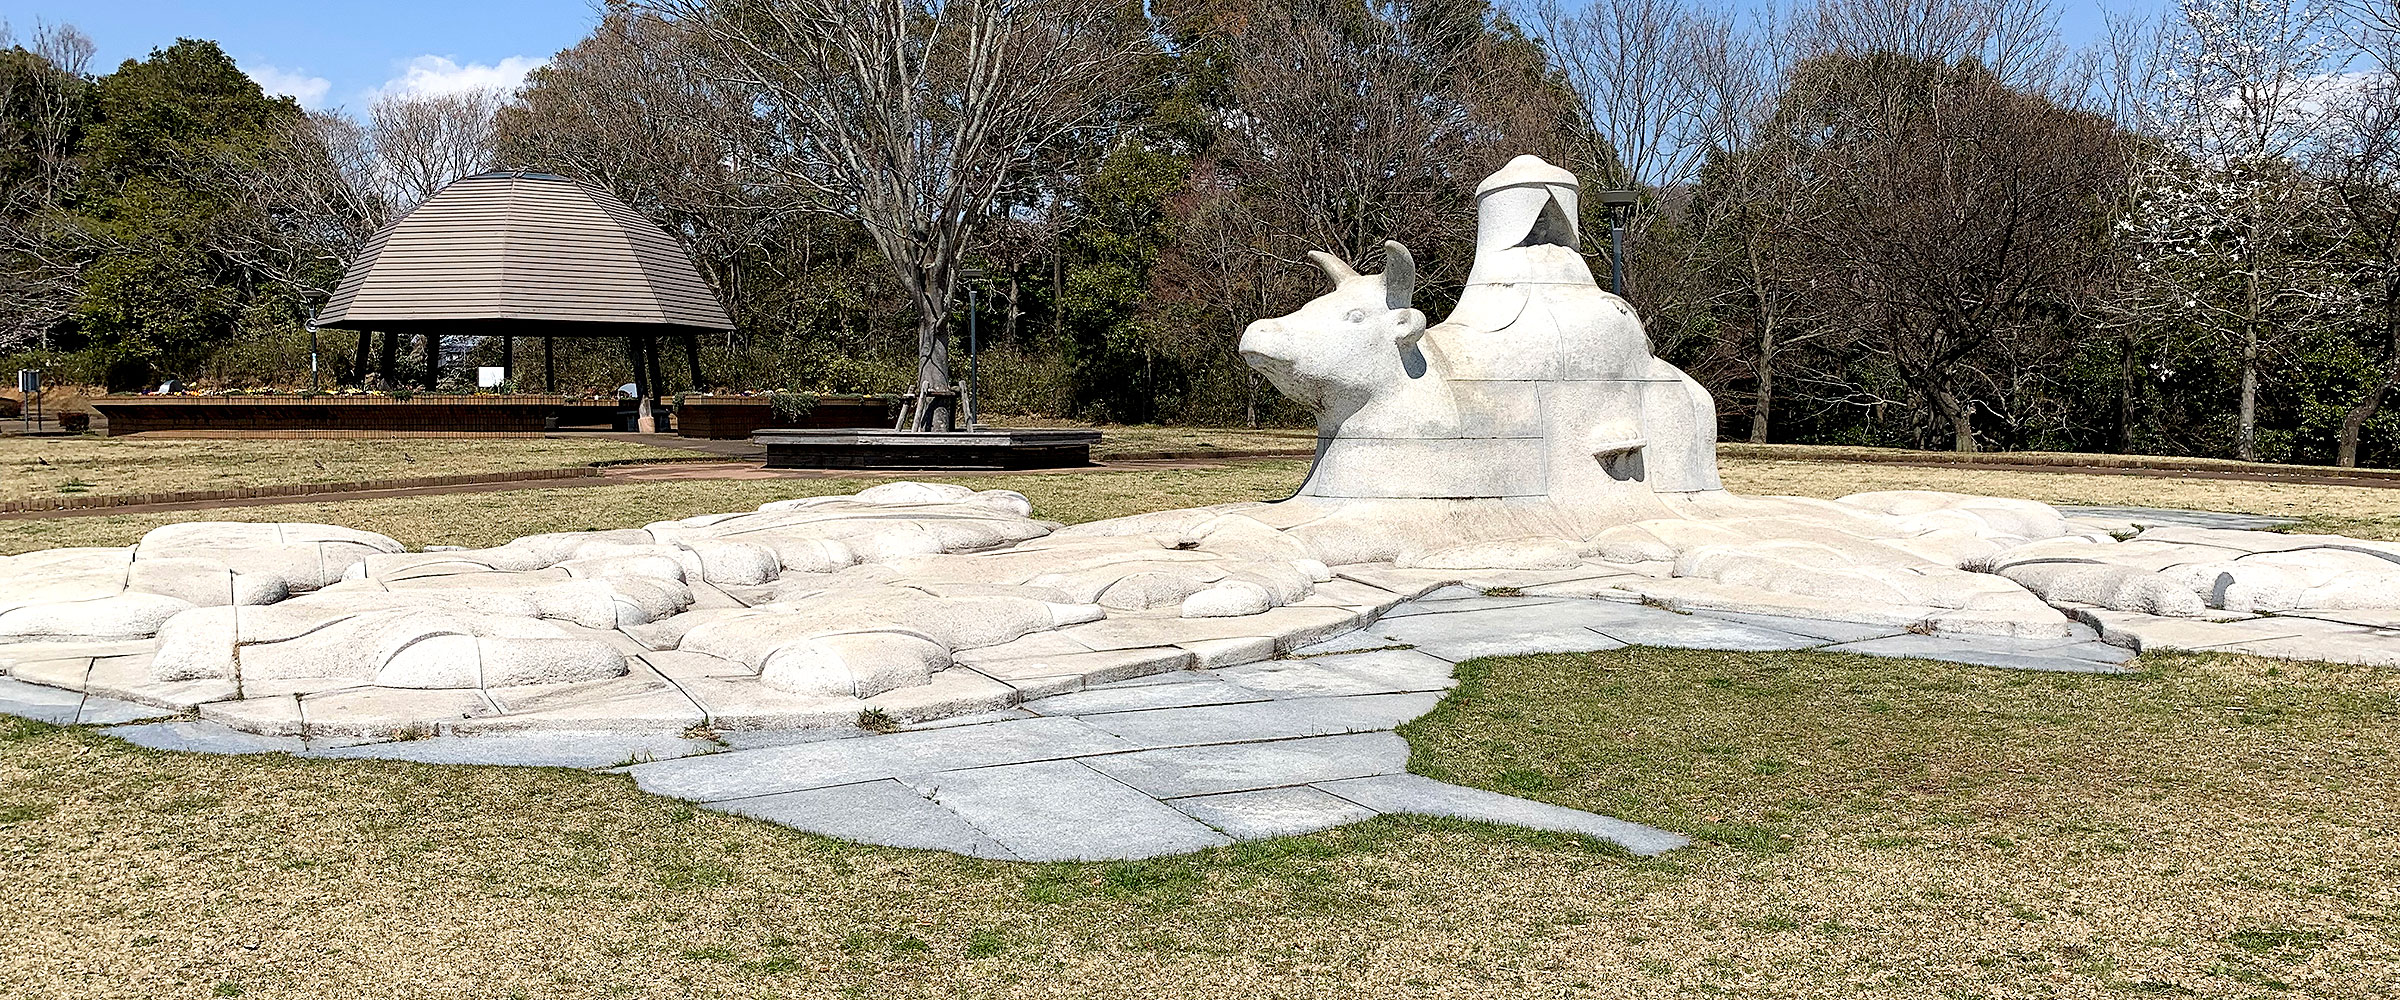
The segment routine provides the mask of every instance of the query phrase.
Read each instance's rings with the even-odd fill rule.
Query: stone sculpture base
[[[1454,583],[1499,593],[1858,624],[1906,656],[1965,643],[2038,652],[2102,639],[2125,648],[2197,648],[2400,665],[2400,543],[2069,516],[2038,502],[1913,491],[1865,493],[1837,500],[1702,493],[1616,497],[1600,503],[1304,499],[1164,511],[1067,527],[1036,519],[1022,494],[894,481],[848,496],[814,497],[618,530],[532,535],[495,548],[410,550],[386,536],[328,525],[188,522],[154,529],[132,547],[58,549],[0,558],[0,673],[25,682],[184,713],[253,733],[335,740],[540,731],[835,728],[972,715],[1146,674],[1258,662],[1379,623],[1396,605]],[[1612,639],[1679,646],[1724,628],[1688,615]],[[1553,606],[1513,626],[1518,638],[1559,631]],[[1364,643],[1421,645],[1437,637],[1384,632]]]
[[[1079,467],[1090,464],[1090,447],[1101,439],[1100,431],[1077,429],[1007,429],[948,432],[926,432],[871,429],[776,429],[759,431],[751,437],[767,449],[767,468],[952,470],[1008,470]]]

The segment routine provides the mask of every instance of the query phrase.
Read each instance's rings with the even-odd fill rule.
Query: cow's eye
[[[1355,323],[1363,322],[1364,314],[1362,310],[1353,309],[1347,312],[1344,317],[1346,322]]]

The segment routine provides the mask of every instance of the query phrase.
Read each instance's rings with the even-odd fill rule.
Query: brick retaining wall
[[[820,397],[810,411],[795,418],[775,414],[768,397],[717,397],[689,396],[676,407],[676,429],[679,436],[710,439],[747,439],[756,431],[764,429],[833,429],[889,427],[894,415],[886,397]]]
[[[109,436],[264,437],[528,437],[542,435],[550,419],[569,412],[570,404],[561,397],[541,395],[417,396],[413,397],[264,395],[256,396],[104,396],[87,402],[106,417]]]

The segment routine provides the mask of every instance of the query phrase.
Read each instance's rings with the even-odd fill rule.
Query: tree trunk
[[[2383,301],[2383,315],[2386,327],[2385,365],[2382,379],[2358,405],[2346,411],[2337,448],[2337,465],[2349,468],[2357,467],[2360,440],[2365,424],[2374,418],[2389,392],[2400,384],[2400,297],[2393,286],[2387,284]]]
[[[2258,381],[2256,350],[2257,344],[2255,325],[2246,328],[2244,349],[2240,362],[2240,392],[2237,423],[2236,458],[2248,462],[2258,461],[2256,438],[2256,416]]]
[[[2336,461],[2337,466],[2351,468],[2357,467],[2359,447],[2364,425],[2376,415],[2394,382],[2388,379],[2376,386],[2362,402],[2346,411],[2340,432]]]
[[[1013,273],[1009,280],[1008,303],[1004,317],[1004,326],[1000,340],[1013,348],[1021,347],[1018,342],[1019,324],[1025,312],[1020,308],[1019,283],[1017,278]]]
[[[1948,390],[1941,388],[1930,390],[1929,395],[1937,411],[1951,426],[1953,434],[1953,450],[1963,453],[1970,453],[1978,450],[1971,424],[1971,409]]]
[[[2130,334],[2121,338],[2120,379],[2117,410],[2116,449],[2119,454],[2133,454],[2133,425],[2135,413],[2135,350],[2136,346]]]
[[[2258,380],[2257,363],[2259,344],[2258,318],[2259,314],[2259,269],[2254,265],[2249,268],[2243,346],[2240,361],[2240,395],[2236,445],[2237,459],[2249,462],[2258,461],[2256,438],[2256,411]]]
[[[1755,445],[1768,443],[1774,384],[1773,361],[1776,348],[1774,327],[1771,321],[1762,321],[1760,349],[1755,366],[1757,389],[1748,440]]]
[[[942,316],[928,308],[921,315],[918,337],[919,362],[915,430],[948,432],[955,430],[955,402],[950,374],[950,351]]]

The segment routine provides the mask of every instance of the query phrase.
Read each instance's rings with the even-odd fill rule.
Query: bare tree
[[[504,95],[486,89],[443,94],[393,94],[377,99],[368,110],[367,125],[386,199],[400,210],[410,209],[456,179],[491,169],[495,161],[495,117],[504,101]]]
[[[1534,30],[1567,82],[1582,96],[1588,115],[1585,161],[1596,165],[1609,185],[1654,187],[1691,181],[1707,153],[1735,141],[1741,104],[1756,101],[1758,80],[1744,54],[1750,40],[1738,37],[1733,15],[1686,0],[1593,0],[1577,9],[1555,0],[1543,0],[1532,9]]]
[[[1901,54],[1819,56],[1802,65],[1780,103],[1771,142],[1792,144],[1793,195],[1815,204],[1807,225],[1780,235],[1778,249],[1806,263],[1794,298],[1809,324],[1842,329],[1932,415],[1958,451],[1978,450],[1974,414],[1995,408],[1990,397],[2023,392],[2017,372],[2070,342],[2064,332],[2096,291],[2105,257],[2106,206],[2125,175],[2108,121],[2058,106],[2039,94],[2010,87],[1972,63],[1945,66]]]
[[[28,345],[48,346],[51,331],[71,310],[81,290],[80,269],[108,238],[73,224],[65,211],[79,178],[75,146],[88,66],[96,48],[91,40],[72,26],[38,25],[29,49],[14,48],[6,25],[0,22],[0,161],[7,165],[0,169],[0,351]]]
[[[283,289],[310,307],[322,303],[360,248],[395,215],[382,164],[376,157],[365,126],[339,113],[316,112],[293,116],[260,148],[228,152],[226,158],[207,166],[217,174],[209,188],[228,192],[233,201],[229,224],[212,227],[209,248],[266,283]]]
[[[709,368],[729,381],[761,386],[790,384],[796,366],[830,349],[811,340],[846,332],[893,291],[860,228],[841,218],[802,210],[813,195],[794,191],[772,173],[756,168],[772,150],[755,123],[751,91],[717,81],[707,69],[691,32],[652,13],[612,8],[590,35],[533,72],[497,120],[502,163],[556,172],[603,188],[684,240],[737,324],[722,343],[726,353]]]
[[[755,96],[764,158],[746,166],[813,195],[810,207],[861,222],[919,312],[915,428],[948,430],[955,419],[946,320],[958,292],[961,258],[979,243],[991,218],[1011,204],[1039,203],[1047,185],[1104,141],[1126,91],[1123,76],[1146,43],[1142,11],[1129,5],[1068,0],[650,0],[642,8],[687,26],[720,82]]]
[[[2356,399],[2344,411],[2336,443],[2336,465],[2353,468],[2359,463],[2362,434],[2400,384],[2400,75],[2400,23],[2389,0],[2353,0],[2337,9],[2339,24],[2370,68],[2328,97],[2327,131],[2315,165],[2341,205],[2355,256],[2351,279],[2359,301],[2359,322],[2352,324],[2367,331],[2373,366]]]
[[[1356,4],[1337,0],[1267,0],[1226,6],[1221,20],[1192,26],[1213,36],[1226,71],[1226,109],[1192,182],[1198,195],[1231,199],[1235,208],[1203,212],[1207,224],[1251,236],[1211,235],[1207,246],[1250,246],[1248,265],[1276,269],[1267,297],[1276,304],[1315,292],[1298,263],[1313,249],[1356,261],[1380,252],[1383,241],[1400,235],[1418,249],[1421,287],[1435,295],[1464,283],[1476,220],[1466,211],[1479,180],[1517,154],[1532,153],[1596,171],[1574,148],[1571,98],[1546,85],[1542,52],[1497,30],[1481,5]]]
[[[1687,0],[1597,0],[1578,10],[1547,0],[1535,9],[1538,35],[1584,102],[1588,161],[1604,166],[1611,183],[1646,190],[1651,203],[1633,216],[1630,234],[1640,268],[1631,270],[1632,297],[1669,350],[1682,330],[1708,330],[1724,353],[1737,356],[1752,385],[1749,438],[1766,441],[1774,402],[1776,365],[1786,350],[1828,331],[1790,329],[1779,273],[1785,261],[1769,246],[1776,235],[1799,224],[1792,213],[1809,211],[1810,200],[1773,188],[1797,176],[1775,159],[1793,152],[1789,146],[1762,147],[1757,136],[1770,115],[1792,51],[1775,9],[1762,10],[1749,22]]]
[[[2215,245],[2232,253],[2187,258],[2223,270],[2242,285],[2237,304],[2225,312],[2195,311],[2191,319],[2211,327],[2234,347],[2239,359],[2239,394],[2234,453],[2243,460],[2258,460],[2257,417],[2261,359],[2278,331],[2269,323],[2286,291],[2306,295],[2290,278],[2310,266],[2288,237],[2308,214],[2308,180],[2290,166],[2321,142],[2327,86],[2348,56],[2321,0],[2182,0],[2174,30],[2163,123],[2171,147],[2192,165],[2191,171],[2170,170],[2165,177],[2190,181],[2161,189],[2153,218],[2186,232],[2215,232]]]
[[[2004,85],[2057,97],[2050,89],[2059,83],[2065,51],[2059,40],[2056,12],[2048,0],[1815,0],[1796,11],[1787,27],[1800,57],[1885,53],[1902,55],[1937,64],[1975,63]]]

